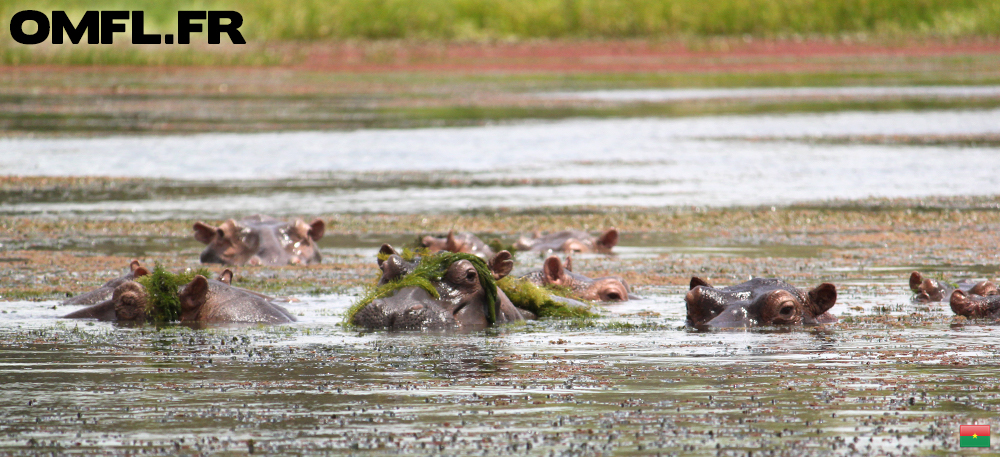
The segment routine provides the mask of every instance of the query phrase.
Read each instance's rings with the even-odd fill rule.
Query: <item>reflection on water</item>
[[[958,423],[991,423],[1000,404],[1000,380],[996,374],[998,353],[989,328],[977,325],[951,327],[946,309],[910,304],[906,292],[874,297],[847,293],[849,304],[834,309],[848,322],[828,329],[706,333],[684,330],[682,296],[671,294],[613,307],[614,313],[591,323],[543,322],[465,335],[348,331],[337,324],[351,297],[337,295],[309,297],[289,306],[301,321],[286,326],[195,330],[183,327],[137,328],[56,319],[67,309],[51,309],[54,303],[0,302],[0,425],[0,449],[33,446],[36,450],[129,453],[247,452],[316,454],[335,449],[434,454],[558,453],[567,455],[640,452],[739,455],[771,449],[795,449],[796,455],[903,454],[957,449],[956,432]],[[879,319],[911,318],[917,312],[927,319],[904,328],[879,323]],[[878,311],[885,302],[898,304],[898,311]]]
[[[335,212],[421,212],[584,205],[685,206],[767,205],[838,198],[947,196],[1000,194],[1000,154],[992,147],[837,144],[755,140],[761,137],[812,137],[854,135],[1000,135],[1000,110],[935,112],[847,113],[767,116],[722,116],[682,119],[633,119],[573,120],[466,128],[176,136],[73,139],[1,139],[0,173],[31,175],[82,175],[168,178],[167,192],[86,200],[59,198],[41,201],[0,202],[0,214],[110,215],[141,219],[215,217],[257,212],[284,215]],[[962,169],[961,180],[942,170]],[[454,169],[455,180],[444,179]],[[181,191],[190,180],[190,193]]]

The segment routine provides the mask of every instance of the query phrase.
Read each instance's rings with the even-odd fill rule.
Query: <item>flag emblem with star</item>
[[[960,425],[960,447],[981,447],[990,448],[990,425]]]

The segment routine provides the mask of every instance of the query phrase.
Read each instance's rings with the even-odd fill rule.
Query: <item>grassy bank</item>
[[[237,10],[245,18],[240,32],[252,43],[248,46],[153,46],[142,48],[126,45],[18,45],[6,33],[0,40],[0,64],[53,63],[88,64],[267,64],[284,62],[289,56],[268,51],[267,44],[295,41],[340,40],[390,40],[471,41],[557,39],[618,39],[695,40],[718,36],[784,39],[805,36],[879,40],[905,38],[994,38],[1000,35],[1000,3],[990,0],[732,0],[713,2],[690,0],[388,0],[359,2],[344,0],[295,0],[287,2],[272,0],[218,0],[173,2],[94,0],[83,3],[63,0],[12,0],[0,2],[0,15],[6,25],[15,12],[30,8],[42,11],[64,10],[75,21],[87,10],[144,10],[147,32],[174,33],[177,10]]]

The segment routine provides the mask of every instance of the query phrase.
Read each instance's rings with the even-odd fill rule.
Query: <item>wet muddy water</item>
[[[36,201],[0,202],[0,214],[34,215],[45,214],[124,217],[129,219],[202,218],[261,212],[276,215],[334,212],[432,212],[583,205],[656,207],[683,206],[783,205],[795,202],[876,197],[908,197],[1000,194],[1000,154],[988,146],[835,144],[809,142],[826,137],[1000,135],[1000,110],[980,110],[747,116],[712,116],[699,118],[570,120],[461,128],[248,134],[215,134],[157,137],[120,137],[77,139],[0,139],[0,173],[37,176],[110,176],[166,179],[146,194],[68,198],[62,195]]]
[[[824,246],[820,234],[784,243],[652,233],[632,234],[625,230],[615,256],[582,255],[575,260],[578,272],[651,269],[676,280],[666,284],[638,283],[639,300],[607,306],[604,316],[586,321],[546,320],[467,334],[365,332],[341,326],[342,316],[361,288],[321,285],[287,306],[299,322],[280,326],[142,327],[60,319],[72,310],[53,301],[0,300],[0,454],[243,454],[594,455],[947,455],[958,453],[959,424],[1000,424],[1000,340],[995,323],[955,318],[946,303],[913,304],[905,280],[912,268],[940,275],[969,274],[996,279],[997,265],[939,262],[937,258],[865,259],[865,243]],[[496,208],[526,211],[577,205],[598,207],[765,206],[843,198],[1000,195],[1000,150],[986,146],[844,143],[815,142],[826,137],[1000,135],[1000,110],[707,117],[686,119],[582,119],[463,128],[144,137],[0,139],[0,175],[141,177],[112,190],[13,194],[0,204],[0,222],[25,217],[47,221],[132,219],[150,224],[198,218],[219,219],[256,212],[298,216],[345,213],[445,213]],[[789,277],[802,288],[830,280],[838,286],[837,324],[819,327],[699,332],[684,327],[684,283],[691,274],[683,265],[734,262],[727,278],[758,270]],[[19,262],[9,251],[94,256],[188,259],[193,267],[200,245],[192,240],[148,233],[9,241],[0,247],[0,261]],[[367,278],[357,271],[374,272],[374,253],[379,243],[407,244],[421,232],[342,234],[333,228],[320,243],[326,263],[347,266],[329,275],[352,274],[353,285]],[[238,274],[290,278],[301,271],[290,267],[257,267]],[[2,281],[43,283],[49,279],[27,266]],[[518,273],[540,264],[540,257],[518,254]]]

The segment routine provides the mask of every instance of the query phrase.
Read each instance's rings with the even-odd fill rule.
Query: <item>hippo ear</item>
[[[710,287],[712,287],[708,282],[699,277],[694,276],[691,278],[689,290],[695,288],[699,286]]]
[[[550,256],[543,262],[543,280],[545,284],[552,284],[560,286],[567,286],[568,279],[560,260],[557,256]]]
[[[455,253],[461,252],[463,247],[461,243],[457,241],[454,236],[454,232],[453,230],[448,233],[444,250]]]
[[[619,234],[616,228],[611,228],[604,232],[597,241],[598,246],[609,250],[613,247],[618,244]]]
[[[309,229],[308,234],[310,238],[314,241],[318,241],[324,236],[325,232],[325,224],[322,220],[317,218],[313,222],[309,224]]]
[[[130,270],[133,272],[138,268],[140,267],[140,262],[137,260],[132,260],[130,264]]]
[[[568,271],[572,272],[572,258],[571,256],[567,256],[566,263],[565,261],[564,267],[566,271]]]
[[[435,238],[433,236],[427,235],[429,236],[424,236],[421,240],[421,245],[426,248],[429,248],[433,246],[435,242]]]
[[[138,278],[150,274],[148,270],[144,267],[138,266],[140,267],[138,267],[132,271],[133,278]]]
[[[208,283],[206,278],[201,275],[196,275],[192,281],[185,286],[179,295],[182,308],[185,311],[190,311],[198,309],[206,303],[208,290]]]
[[[378,260],[378,264],[380,268],[385,260],[381,257],[388,257],[394,255],[399,255],[397,251],[389,244],[383,244],[381,247],[377,256]]]
[[[813,316],[818,316],[823,314],[833,307],[836,302],[837,294],[835,286],[829,283],[823,283],[808,292],[808,298],[807,307]]]
[[[233,273],[230,269],[226,269],[220,273],[217,280],[226,284],[230,286],[233,278]]]
[[[194,223],[195,239],[204,244],[210,244],[217,234],[219,228],[208,225],[200,221]]]
[[[510,252],[503,250],[493,256],[488,262],[489,267],[495,280],[499,280],[509,275],[513,268],[514,263]]]
[[[909,285],[912,291],[916,292],[920,292],[920,286],[923,281],[923,278],[920,272],[913,271],[909,278]]]

